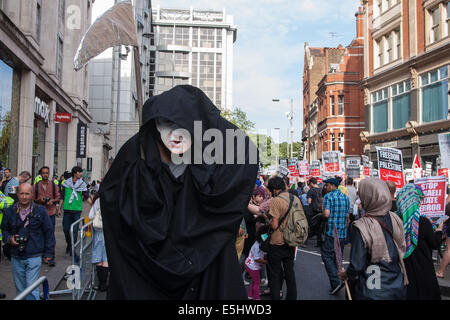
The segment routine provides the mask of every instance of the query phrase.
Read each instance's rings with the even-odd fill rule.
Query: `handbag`
[[[101,212],[100,208],[98,208],[95,213],[94,219],[93,220],[93,224],[92,224],[95,229],[103,229],[102,220]]]

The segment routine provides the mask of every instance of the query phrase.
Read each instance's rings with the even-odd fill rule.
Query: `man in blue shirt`
[[[13,276],[16,288],[17,295],[38,280],[43,258],[46,263],[53,257],[55,243],[54,230],[46,209],[42,206],[35,204],[32,200],[32,186],[27,183],[23,183],[18,188],[17,194],[18,198],[18,202],[5,210],[5,216],[2,222],[2,229],[5,240],[10,242],[12,246],[11,251],[11,260]],[[37,287],[31,294],[27,296],[26,300],[39,300],[39,290]]]
[[[339,182],[335,177],[324,181],[324,188],[328,191],[323,200],[323,217],[328,219],[328,229],[325,241],[321,247],[321,254],[330,282],[331,287],[330,294],[334,295],[344,286],[344,282],[341,282],[338,277],[338,274],[334,244],[334,227],[336,227],[342,252],[344,248],[344,241],[347,235],[347,222],[350,204],[347,196],[338,190]]]

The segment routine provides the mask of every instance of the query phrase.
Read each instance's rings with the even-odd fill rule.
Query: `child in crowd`
[[[256,240],[251,249],[247,258],[245,262],[245,267],[246,271],[250,274],[252,280],[251,281],[248,294],[248,300],[260,300],[260,271],[263,264],[267,264],[264,253],[260,248],[260,244],[262,241],[262,232],[264,232],[264,228],[261,228],[257,233]]]

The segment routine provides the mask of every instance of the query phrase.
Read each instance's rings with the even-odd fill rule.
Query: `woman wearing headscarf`
[[[420,214],[420,204],[424,196],[423,192],[420,186],[411,183],[404,186],[399,192],[397,196],[397,212],[402,216],[404,226],[406,245],[406,253],[404,257],[405,264],[409,281],[407,288],[407,300],[440,300],[441,296],[432,258],[432,250],[437,249],[441,242],[442,237],[443,221],[434,232],[431,222],[426,217]]]
[[[391,199],[389,190],[385,182],[377,178],[368,178],[361,181],[358,193],[362,206],[366,212],[364,216],[352,224],[352,235],[350,263],[346,271],[339,273],[339,277],[343,280],[347,278],[353,282],[355,286],[353,298],[359,300],[406,300],[406,287],[408,280],[403,260],[404,253],[406,248],[402,222],[396,214],[389,211],[391,207]]]

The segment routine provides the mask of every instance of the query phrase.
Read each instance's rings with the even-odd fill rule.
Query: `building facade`
[[[157,7],[153,12],[153,20],[155,36],[156,66],[154,94],[159,94],[177,85],[188,84],[198,87],[204,91],[217,107],[232,109],[232,96],[233,44],[236,40],[237,30],[233,23],[233,17],[225,14],[225,10],[219,11],[190,9],[168,9]]]
[[[92,0],[0,0],[0,81],[1,85],[0,100],[0,125],[1,129],[0,144],[0,152],[3,166],[11,168],[14,175],[23,170],[30,171],[34,177],[39,168],[45,165],[49,167],[52,174],[60,174],[78,164],[85,167],[86,163],[86,136],[81,133],[91,119],[88,109],[88,80],[86,68],[76,72],[73,68],[73,59],[82,36],[90,25]],[[64,113],[63,117],[55,117],[55,113]]]
[[[363,58],[364,40],[363,36],[364,16],[363,10],[361,7],[356,14],[356,37],[349,46],[344,48],[340,45],[336,48],[309,48],[306,44],[305,49],[304,98],[304,123],[306,140],[308,145],[308,160],[322,159],[322,151],[340,151],[343,160],[346,156],[358,155],[362,154],[362,145],[359,133],[364,129],[363,97],[360,85],[363,75]]]
[[[405,168],[411,168],[414,157],[417,154],[421,162],[431,162],[436,174],[439,155],[438,133],[449,132],[450,126],[449,110],[448,79],[450,60],[450,2],[446,0],[365,0],[361,2],[364,7],[365,16],[364,35],[364,78],[362,84],[364,95],[366,129],[360,136],[365,145],[364,151],[376,165],[376,146],[394,147],[402,150]]]
[[[139,131],[139,119],[134,58],[132,49],[122,46],[119,51],[119,47],[109,49],[93,59],[89,64],[89,76],[90,80],[89,93],[90,104],[89,109],[93,118],[90,128],[90,151],[89,155],[92,159],[92,179],[97,180],[103,178],[117,152],[125,142]],[[132,0],[138,36],[142,82],[142,94],[144,103],[153,93],[155,64],[155,52],[150,50],[154,42],[154,37],[151,20],[151,0]],[[106,0],[97,4],[102,8],[114,6],[117,0]],[[119,54],[120,52],[120,85],[119,82]],[[97,10],[94,4],[96,14],[103,14]]]
[[[318,118],[317,95],[318,85],[326,72],[325,48],[311,48],[308,43],[305,43],[305,53],[303,79],[303,116],[304,114],[303,125],[302,139],[306,146],[306,157],[308,161],[317,160],[318,158],[318,134],[317,130]]]

